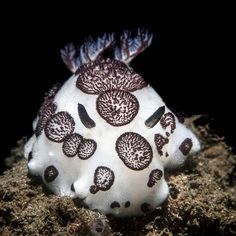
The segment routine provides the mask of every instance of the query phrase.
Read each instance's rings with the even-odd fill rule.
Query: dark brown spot
[[[91,157],[94,153],[96,151],[97,145],[95,141],[91,139],[83,139],[83,140],[79,146],[78,149],[78,157],[83,160],[85,160]]]
[[[128,201],[126,201],[124,207],[125,205],[125,209],[126,208],[130,207],[130,202]]]
[[[54,101],[50,99],[46,99],[41,106],[39,111],[38,114],[38,120],[37,125],[35,131],[35,135],[38,137],[42,132],[47,122],[55,112],[57,108],[57,106],[52,102]]]
[[[151,209],[150,204],[146,203],[143,203],[141,206],[141,210],[145,213],[149,212]]]
[[[169,155],[167,151],[165,154],[165,157],[168,157]]]
[[[147,184],[148,187],[152,187],[162,178],[163,174],[163,172],[161,170],[157,169],[153,170],[152,170],[149,176],[149,180]]]
[[[69,135],[73,133],[75,125],[74,119],[72,117],[68,112],[61,111],[53,115],[47,123],[44,129],[45,130],[45,134],[49,140],[56,142],[63,142],[67,135]]]
[[[112,202],[110,206],[112,209],[115,208],[119,208],[120,206],[120,205],[117,201],[113,201],[115,202]]]
[[[76,84],[77,88],[81,90],[85,93],[92,94],[100,94],[106,91],[111,90],[118,90],[129,91],[131,92],[142,88],[146,86],[144,79],[138,74],[131,69],[127,67],[127,65],[122,62],[114,60],[107,59],[105,60],[96,60],[95,62],[89,63],[82,65],[76,73],[78,76]]]
[[[54,84],[50,90],[45,95],[45,99],[53,99],[54,98],[56,94],[59,90],[61,87],[61,83],[57,82],[59,83]]]
[[[66,136],[66,137],[63,143],[62,148],[64,154],[68,157],[73,157],[77,154],[78,150],[78,148],[83,139],[82,136],[76,133],[73,133],[73,134]]]
[[[159,107],[145,122],[145,125],[150,128],[153,128],[160,120],[165,111],[165,106],[161,106],[163,107]]]
[[[190,138],[186,138],[181,144],[179,148],[179,149],[183,154],[184,155],[185,155],[189,154],[189,153],[191,149],[193,144],[192,145],[192,140]]]
[[[98,190],[105,191],[109,190],[113,184],[115,177],[114,172],[110,169],[108,167],[100,166],[95,170],[94,177],[94,183]],[[97,190],[95,188],[91,186],[90,189],[91,194]],[[91,193],[91,189],[92,187],[92,191]]]
[[[52,166],[48,166],[45,170],[44,173],[44,177],[45,179],[48,183],[53,181],[54,180],[55,180],[59,173],[55,166],[51,165]]]
[[[166,113],[162,116],[162,117],[160,121],[160,123],[163,129],[167,129],[165,128],[170,127],[170,133],[173,133],[176,127],[175,118],[175,116],[170,112]]]
[[[157,150],[159,154],[160,155],[162,156],[163,155],[163,151],[162,150],[163,146],[169,142],[169,140],[170,139],[166,138],[160,134],[155,134],[154,141],[156,145]]]
[[[96,105],[99,115],[111,125],[114,126],[121,126],[125,125],[129,123],[134,119],[137,114],[139,109],[139,105],[138,101],[135,96],[128,92],[116,90],[111,90],[113,91],[108,91],[99,95],[97,99]]]
[[[142,170],[148,167],[152,160],[153,156],[152,148],[146,139],[140,135],[136,133],[130,132],[128,132],[123,134],[117,139],[116,144],[116,150],[120,159],[121,159],[128,168],[135,170]]]
[[[78,103],[78,113],[81,121],[86,128],[92,128],[96,126],[95,122],[91,119],[87,112],[85,108],[82,104]]]

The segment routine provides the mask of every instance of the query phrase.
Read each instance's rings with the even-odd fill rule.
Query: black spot
[[[120,205],[117,201],[113,201],[115,202],[112,202],[110,206],[112,209],[115,208],[119,208],[120,206]]]
[[[82,104],[78,103],[78,113],[81,121],[86,128],[92,128],[96,126],[95,122],[91,119],[87,112],[85,107]]]
[[[128,208],[130,206],[130,202],[128,201],[126,201],[124,206],[126,207],[124,208]]]
[[[143,203],[141,206],[141,210],[145,213],[149,212],[151,209],[150,208],[150,204],[146,203]]]
[[[161,106],[163,107],[159,107],[145,122],[145,125],[150,128],[153,128],[160,120],[165,111],[165,106]]]
[[[28,162],[31,162],[29,161],[33,158],[32,154],[32,151],[31,151],[28,156]]]
[[[73,183],[71,185],[71,191],[75,192],[75,189]]]
[[[50,166],[49,166],[45,169],[44,173],[44,177],[47,182],[53,182],[51,181],[55,180],[59,173],[57,169],[52,165]]]
[[[99,189],[98,190],[97,186],[93,185],[91,186],[90,187],[90,193],[95,194],[97,193]]]

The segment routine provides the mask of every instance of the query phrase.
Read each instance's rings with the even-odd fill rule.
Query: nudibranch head
[[[121,46],[114,49],[114,59],[102,58],[102,52],[109,47],[114,47],[114,36],[106,34],[96,41],[90,41],[81,46],[79,52],[71,43],[61,51],[63,60],[73,74],[63,85],[55,85],[46,95],[43,103],[33,124],[34,133],[25,146],[25,156],[28,160],[28,170],[33,175],[40,176],[47,187],[56,194],[80,199],[91,209],[97,209],[104,213],[119,216],[127,216],[140,215],[154,209],[166,199],[169,191],[164,175],[164,169],[169,167],[174,168],[182,165],[188,155],[197,152],[200,148],[198,139],[184,124],[180,123],[174,113],[170,111],[164,102],[152,87],[146,83],[142,76],[134,71],[128,64],[131,60],[150,45],[152,37],[148,32],[139,30],[136,37],[132,38],[130,32],[125,32],[121,37]]]

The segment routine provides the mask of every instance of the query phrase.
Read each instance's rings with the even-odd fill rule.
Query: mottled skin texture
[[[54,86],[47,95],[34,123],[35,133],[25,146],[25,156],[28,160],[28,166],[31,174],[41,176],[47,187],[57,194],[66,195],[80,199],[92,209],[97,209],[105,213],[120,216],[127,216],[138,215],[149,212],[162,203],[168,197],[168,186],[164,178],[164,168],[181,166],[187,156],[199,150],[199,142],[193,133],[177,120],[175,115],[168,109],[163,101],[155,91],[145,81],[141,76],[128,66],[128,62],[150,44],[152,36],[145,32],[138,31],[138,35],[130,41],[126,31],[121,38],[122,46],[115,49],[115,58],[120,60],[96,58],[102,52],[101,39],[91,44],[82,45],[83,49],[80,53],[79,58],[74,57],[73,49],[71,45],[62,52],[63,59],[68,67],[74,73],[64,85],[60,88]],[[111,44],[112,37],[103,36],[104,49]],[[93,51],[90,47],[94,47]]]

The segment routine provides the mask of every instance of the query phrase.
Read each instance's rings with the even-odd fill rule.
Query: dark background
[[[233,63],[235,56],[232,50],[232,38],[234,29],[232,26],[233,18],[230,12],[230,6],[170,6],[164,7],[141,4],[138,9],[129,8],[125,5],[118,6],[117,2],[107,10],[101,4],[98,9],[92,2],[89,6],[79,6],[63,3],[59,7],[14,5],[2,8],[1,31],[1,101],[1,160],[9,154],[10,150],[22,136],[32,135],[31,124],[42,101],[44,95],[54,83],[58,81],[64,82],[71,75],[62,62],[59,51],[66,43],[71,42],[81,44],[87,36],[91,35],[95,38],[106,32],[115,32],[119,35],[125,28],[134,31],[139,27],[145,27],[154,33],[153,45],[133,61],[132,65],[158,92],[166,102],[168,106],[187,115],[198,114],[208,114],[211,126],[217,133],[226,137],[226,141],[232,146],[236,146],[234,135],[235,130],[234,97],[235,93],[233,83],[235,76],[233,69]]]

